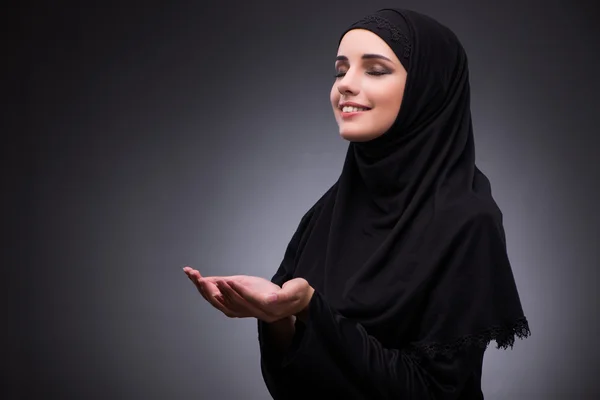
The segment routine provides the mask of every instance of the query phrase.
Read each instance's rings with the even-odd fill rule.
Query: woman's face
[[[402,101],[407,74],[403,66],[390,47],[377,35],[369,31],[361,29],[355,29],[346,33],[340,43],[335,65],[336,79],[331,89],[330,98],[334,114],[339,127],[339,134],[346,140],[358,142],[369,141],[385,133],[393,124],[399,112]]]

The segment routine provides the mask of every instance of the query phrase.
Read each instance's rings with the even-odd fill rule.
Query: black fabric
[[[284,258],[272,281],[280,285],[295,277],[304,277],[316,291],[310,305],[309,321],[305,329],[298,329],[295,344],[281,359],[267,358],[269,344],[265,337],[266,324],[259,322],[263,375],[274,399],[290,399],[300,395],[301,389],[277,395],[302,381],[317,383],[346,398],[366,399],[411,398],[482,399],[480,384],[481,362],[485,348],[493,339],[499,348],[513,347],[515,337],[525,338],[530,332],[520,301],[507,253],[501,212],[493,198],[489,181],[476,166],[471,116],[467,56],[455,33],[431,18],[413,11],[385,9],[354,23],[349,29],[367,29],[377,34],[391,47],[409,73],[399,116],[388,132],[372,141],[350,143],[340,177],[304,216],[287,248]]]

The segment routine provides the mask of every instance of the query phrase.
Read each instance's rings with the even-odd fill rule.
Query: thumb
[[[288,281],[283,284],[281,289],[274,293],[277,297],[273,297],[270,301],[285,302],[292,302],[300,299],[303,293],[306,289],[308,285],[307,281],[302,278],[295,278]]]

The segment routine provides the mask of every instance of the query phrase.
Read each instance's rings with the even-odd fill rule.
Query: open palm
[[[227,276],[226,279],[228,281],[232,281],[249,289],[255,292],[262,293],[267,295],[271,293],[279,291],[281,287],[264,278],[252,276],[243,275]],[[221,277],[222,279],[226,277]]]
[[[266,279],[259,277],[244,275],[203,277],[198,271],[187,266],[184,270],[190,279],[194,283],[201,294],[211,305],[231,318],[243,318],[254,317],[264,320],[268,318],[262,310],[241,297],[240,295],[223,286],[226,285],[225,280],[235,283],[255,293],[263,294],[266,296],[281,289],[279,286]]]

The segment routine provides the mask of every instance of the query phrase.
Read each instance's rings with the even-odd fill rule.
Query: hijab
[[[342,35],[353,29],[366,29],[378,35],[392,49],[407,71],[407,81],[399,114],[390,129],[381,136],[366,142],[350,142],[341,173],[337,180],[303,217],[287,248],[281,266],[271,281],[280,285],[291,278],[304,277],[338,313],[359,323],[385,346],[407,348],[421,355],[452,354],[469,345],[487,346],[494,339],[499,348],[513,347],[515,336],[523,338],[531,333],[524,315],[507,253],[501,212],[492,196],[490,182],[476,166],[470,104],[469,76],[466,53],[458,38],[450,29],[428,16],[409,10],[383,9],[352,24]]]

